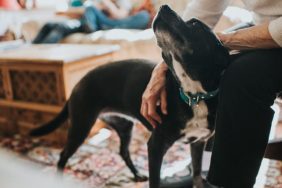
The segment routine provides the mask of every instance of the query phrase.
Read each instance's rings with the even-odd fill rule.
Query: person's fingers
[[[145,113],[144,108],[146,107],[144,107],[146,104],[143,98],[142,98],[140,111],[141,115],[143,115],[144,117]]]
[[[147,91],[145,91],[142,97],[141,106],[140,113],[141,111],[141,113],[144,117],[147,116],[148,112],[147,113],[148,106],[147,108],[148,103],[148,99],[149,100],[145,92]]]
[[[157,126],[157,123],[152,119],[148,116],[146,119],[148,119],[146,120],[150,122],[149,123],[153,126],[154,130]]]
[[[145,101],[142,109],[142,114],[145,119],[154,127],[152,128],[156,128],[156,126],[157,126],[155,121],[153,119],[152,120],[148,114],[148,106],[146,102]]]
[[[168,114],[167,109],[167,93],[165,88],[161,91],[160,100],[161,110],[163,114],[167,115]]]
[[[161,100],[161,96],[162,88],[164,87],[165,83],[165,73],[167,69],[163,66],[166,64],[159,64],[159,65],[155,67],[151,76],[151,78],[143,94],[142,99],[140,110],[140,112],[153,126],[157,126],[157,122],[161,124],[161,119],[160,115],[156,112],[157,106],[158,105],[160,104]],[[166,108],[166,101],[164,101],[163,108]],[[166,96],[166,92],[163,97],[165,100]],[[158,102],[159,104],[156,103]]]
[[[153,100],[149,101],[148,102],[148,110],[147,108],[148,112],[148,116],[152,119],[158,122],[159,123],[161,123],[161,118],[157,112],[156,113],[156,109],[157,101]]]

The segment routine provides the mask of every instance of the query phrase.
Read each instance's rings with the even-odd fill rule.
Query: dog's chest
[[[182,134],[186,134],[185,135],[187,141],[192,141],[205,140],[210,137],[211,133],[212,134],[210,130],[208,128],[208,122],[207,118],[208,114],[208,110],[207,106],[204,101],[200,101],[199,104],[192,107],[193,115],[193,117],[186,122],[185,127],[182,131]]]
[[[208,123],[207,119],[208,113],[208,109],[206,104],[204,101],[200,101],[198,104],[191,107],[193,112],[193,117],[188,120],[185,124],[184,126],[185,128],[181,131],[183,135],[184,134],[188,141],[192,141],[204,140],[210,136],[211,132],[208,128]],[[192,80],[188,74],[185,71],[183,67],[180,62],[178,62],[172,55],[172,57],[173,63],[172,61],[174,71],[177,77],[184,92],[189,93],[206,93],[201,84],[199,81]]]
[[[192,119],[191,119],[186,123],[186,127],[191,127],[206,128],[208,125],[207,119],[208,113],[208,109],[206,103],[204,101],[200,101],[199,104],[192,107],[193,115]]]
[[[200,92],[205,93],[205,92],[200,82],[192,80],[189,76],[184,70],[181,64],[173,58],[173,66],[174,70],[184,92],[189,93],[187,92],[194,93]],[[208,109],[206,104],[204,101],[200,101],[198,104],[191,107],[193,112],[193,117],[186,122],[185,129],[191,127],[196,127],[200,128],[207,127],[207,121]]]

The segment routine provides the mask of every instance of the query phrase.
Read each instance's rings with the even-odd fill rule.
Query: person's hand
[[[216,35],[220,41],[221,41],[224,46],[228,48],[228,43],[231,39],[231,37],[233,33],[233,31],[231,35],[231,33],[227,34],[223,32],[217,32]]]
[[[223,43],[226,39],[226,37],[224,33],[222,32],[216,32],[216,35],[221,42]]]
[[[160,105],[162,113],[166,115],[167,113],[167,95],[165,86],[167,66],[165,63],[159,63],[154,69],[150,80],[143,94],[142,98],[142,102],[140,111],[143,116],[149,121],[154,128],[158,125],[156,124],[161,122],[162,121],[160,116],[156,111],[157,106]]]
[[[93,6],[97,8],[98,9],[103,11],[105,8],[104,4],[102,2],[98,1],[96,2],[95,0],[93,3]]]

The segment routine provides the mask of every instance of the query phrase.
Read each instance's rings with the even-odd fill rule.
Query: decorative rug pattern
[[[69,178],[78,182],[82,183],[83,187],[88,188],[147,188],[149,182],[137,183],[132,180],[133,176],[119,155],[119,139],[117,135],[114,131],[110,131],[111,136],[98,144],[92,144],[88,142],[82,145],[74,155],[70,159],[67,164],[65,171],[65,178]],[[61,148],[57,148],[51,143],[37,139],[33,139],[16,135],[12,137],[0,137],[0,147],[5,148],[15,153],[20,157],[38,164],[42,170],[42,173],[50,174],[54,174],[56,170],[56,166]],[[135,127],[133,131],[130,147],[131,156],[134,163],[142,173],[148,175],[147,145],[146,145],[149,134],[148,132],[139,127]],[[190,158],[189,153],[189,146],[184,144],[181,142],[176,142],[165,156],[162,168],[167,169],[178,163],[175,161],[184,161]],[[269,160],[267,170],[265,175],[265,185],[260,186],[258,187],[271,188],[282,188],[282,161],[277,161]],[[176,172],[176,176],[181,174]]]
[[[266,175],[266,179],[265,188],[282,188],[282,161],[280,161],[270,160],[269,163],[268,169]]]
[[[114,131],[111,131],[111,136],[98,144],[92,144],[88,143],[83,144],[73,156],[69,160],[65,169],[65,178],[70,178],[81,183],[88,188],[143,188],[148,187],[148,182],[137,183],[132,180],[133,176],[122,159],[119,154],[119,139],[117,135]],[[0,137],[0,147],[13,151],[20,157],[34,162],[39,165],[43,173],[54,174],[56,170],[56,164],[59,158],[59,155],[62,148],[57,148],[51,143],[38,139],[29,138],[18,135],[11,137]],[[141,127],[134,127],[130,147],[130,151],[132,159],[137,168],[144,174],[148,175],[147,145],[146,145],[149,133]],[[177,141],[164,157],[163,168],[168,168],[176,162],[174,161],[185,160],[189,157],[189,146]]]

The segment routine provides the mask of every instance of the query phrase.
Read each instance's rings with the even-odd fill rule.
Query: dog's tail
[[[68,103],[67,101],[60,113],[53,119],[47,123],[37,128],[32,130],[29,134],[31,136],[42,136],[50,133],[57,129],[57,128],[65,122],[68,117]]]

